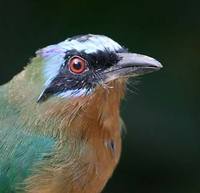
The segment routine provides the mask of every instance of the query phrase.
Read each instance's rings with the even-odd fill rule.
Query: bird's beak
[[[156,71],[157,71],[162,68],[162,67],[161,63],[156,60],[155,59],[144,55],[132,53],[118,53],[119,61],[105,72],[106,78],[106,82],[122,77],[133,77],[138,76]]]

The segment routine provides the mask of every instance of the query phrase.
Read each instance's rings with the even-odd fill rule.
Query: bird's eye
[[[85,60],[82,58],[78,56],[75,56],[73,57],[69,60],[68,65],[69,69],[72,73],[79,74],[83,73],[87,68],[87,64],[86,60]]]

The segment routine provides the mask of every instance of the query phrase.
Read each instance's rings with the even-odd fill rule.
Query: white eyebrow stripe
[[[58,44],[58,46],[67,50],[73,50],[73,49],[78,51],[79,52],[83,51],[88,54],[93,53],[94,53],[100,50],[101,51],[109,50],[112,51],[116,51],[122,48],[118,43],[109,38],[105,36],[98,35],[94,35],[90,37],[85,41],[82,41],[80,42],[75,39],[76,40],[70,40],[68,39]]]
[[[79,40],[79,38],[71,38],[67,39],[64,41],[57,44],[48,46],[36,52],[37,55],[42,57],[44,64],[44,70],[43,70],[45,81],[45,85],[43,86],[47,87],[51,82],[58,74],[61,67],[64,64],[66,52],[71,50],[75,50],[78,52],[84,52],[87,54],[98,53],[96,52],[101,51],[103,52],[107,50],[113,52],[111,51],[115,52],[123,48],[118,44],[118,43],[107,37],[102,35],[94,35],[90,34],[85,36],[81,36]],[[82,40],[85,38],[85,41]]]
[[[74,90],[70,90],[57,94],[56,95],[62,98],[67,98],[76,97],[85,96],[89,95],[92,91],[92,89],[89,90],[85,88],[81,89],[78,90],[76,89]]]

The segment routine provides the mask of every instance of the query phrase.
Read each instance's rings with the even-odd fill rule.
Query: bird
[[[126,48],[105,35],[86,34],[73,36],[59,43],[54,44],[38,50],[27,66],[7,83],[0,86],[0,193],[100,193],[112,175],[119,161],[121,152],[122,136],[122,120],[120,116],[120,104],[125,95],[127,82],[130,77],[135,77],[157,71],[162,68],[161,63],[155,59],[141,54],[132,53]]]

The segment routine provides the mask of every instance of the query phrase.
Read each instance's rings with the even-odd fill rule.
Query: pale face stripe
[[[71,50],[75,50],[78,52],[84,52],[87,54],[97,53],[99,51],[109,51],[114,52],[119,50],[123,48],[118,44],[118,43],[107,37],[102,35],[90,35],[84,40],[86,41],[78,41],[78,39],[77,38],[73,39],[67,39],[64,41],[60,43],[46,47],[36,52],[37,55],[43,58],[44,64],[44,68],[43,72],[45,80],[44,87],[44,88],[48,87],[53,79],[57,76],[62,65],[64,64],[65,60],[65,56],[66,52]],[[85,95],[87,93],[87,89],[84,88],[77,91],[75,90],[70,90],[59,94],[60,97],[64,97],[77,96]]]

